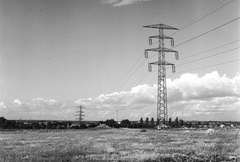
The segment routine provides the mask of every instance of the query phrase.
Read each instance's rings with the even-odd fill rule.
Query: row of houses
[[[221,121],[188,121],[183,124],[191,127],[200,128],[231,128],[240,127],[240,122],[233,122],[229,121],[225,122]]]

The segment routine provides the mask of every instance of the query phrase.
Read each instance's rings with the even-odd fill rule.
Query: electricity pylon
[[[83,120],[83,115],[84,117],[83,112],[83,110],[81,109],[85,108],[81,105],[79,106],[75,107],[80,109],[78,110],[76,115],[74,116],[78,116],[76,119],[77,121],[78,119],[80,126]]]
[[[171,65],[172,67],[172,71],[174,74],[175,70],[175,65],[166,61],[165,60],[165,52],[174,52],[176,58],[178,61],[179,57],[178,52],[164,47],[164,40],[166,39],[170,39],[171,41],[171,46],[174,46],[174,39],[168,36],[164,35],[164,29],[174,30],[178,30],[179,29],[163,24],[157,24],[153,25],[144,26],[142,27],[149,28],[158,29],[159,31],[159,35],[151,36],[149,36],[149,45],[152,45],[152,39],[154,38],[158,39],[158,46],[157,48],[145,49],[144,56],[145,54],[145,58],[148,58],[148,51],[151,51],[158,52],[158,61],[154,62],[148,64],[148,69],[150,73],[152,70],[152,65],[158,65],[158,83],[157,102],[157,119],[159,119],[160,123],[163,123],[168,120],[167,98],[166,71],[166,65]]]

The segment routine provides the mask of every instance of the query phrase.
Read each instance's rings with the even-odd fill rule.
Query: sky
[[[115,119],[115,113],[118,109],[118,119],[138,120],[142,117],[156,118],[157,74],[157,67],[153,65],[153,71],[148,73],[148,63],[157,61],[157,53],[149,52],[149,59],[144,59],[144,49],[157,47],[157,40],[153,40],[153,45],[148,45],[148,37],[159,33],[157,29],[144,28],[142,26],[162,23],[179,29],[178,31],[172,30],[164,30],[164,34],[174,38],[175,46],[171,47],[169,40],[165,40],[165,47],[178,51],[180,59],[175,61],[174,53],[166,53],[166,61],[176,64],[176,72],[172,73],[171,68],[167,68],[168,116],[174,118],[178,117],[184,120],[228,120],[239,121],[240,111],[240,20],[239,0],[213,0],[209,1],[189,0],[44,0],[0,0],[0,115],[8,119],[75,120],[76,106],[84,105],[84,120],[100,120]]]

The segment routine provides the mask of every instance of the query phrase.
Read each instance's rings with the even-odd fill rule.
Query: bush
[[[120,125],[122,126],[120,127],[125,127],[130,128],[131,126],[131,122],[127,119],[123,120],[122,120]]]

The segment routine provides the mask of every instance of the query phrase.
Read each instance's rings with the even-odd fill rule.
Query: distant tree
[[[138,128],[139,127],[138,123],[134,123],[130,126],[133,128]]]
[[[210,124],[209,121],[206,121],[207,128],[208,127],[209,127]]]
[[[141,118],[140,121],[140,127],[143,127],[143,118]]]
[[[178,117],[176,117],[175,122],[175,127],[178,127],[179,125]]]
[[[25,127],[24,123],[22,121],[18,121],[16,124],[16,128],[19,129],[24,129]]]
[[[7,126],[6,125],[6,121],[7,121],[4,117],[0,117],[0,128],[6,128]]]
[[[64,122],[61,123],[61,128],[63,129],[67,129],[67,127],[68,123],[64,121]]]
[[[163,122],[163,124],[166,124],[166,121],[164,117]]]
[[[72,122],[68,122],[67,127],[70,128],[72,124]]]
[[[6,121],[7,120],[3,117],[0,117],[0,124],[4,124]]]
[[[41,128],[39,123],[37,122],[32,122],[31,125],[32,129],[40,129]]]
[[[6,120],[5,123],[5,128],[11,129],[15,129],[16,127],[16,121],[14,120]]]
[[[61,129],[62,128],[62,124],[59,122],[54,125],[56,125],[56,129]]]
[[[122,126],[120,127],[127,127],[127,128],[131,127],[131,123],[128,119],[123,119],[125,120],[122,120],[120,125]]]
[[[88,128],[93,128],[97,126],[98,125],[94,123],[90,123],[88,126]]]
[[[160,120],[161,119],[157,118],[157,123],[155,124],[159,125],[160,124]]]
[[[46,127],[46,123],[45,125],[42,121],[42,123],[40,123],[40,128],[42,129],[46,129],[47,125]]]
[[[191,126],[192,128],[192,123],[191,122],[187,122],[186,125],[186,126],[190,128]]]
[[[60,123],[57,122],[51,122],[51,129],[57,129],[58,128],[58,124]]]
[[[4,125],[3,124],[4,127],[2,128],[7,129],[11,129],[11,121],[7,120],[6,121]]]
[[[183,125],[183,120],[181,118],[179,121],[179,127],[182,127]]]
[[[117,124],[117,122],[113,119],[109,119],[111,120],[107,120],[106,119],[105,124],[111,127],[115,127]]]
[[[51,122],[47,122],[47,129],[52,129],[52,123]]]
[[[145,121],[145,125],[147,129],[149,125],[149,118],[147,117]]]
[[[86,129],[87,128],[86,124],[82,123],[80,125],[80,129]]]
[[[154,118],[152,116],[150,123],[150,127],[153,128],[154,128]]]
[[[169,118],[169,122],[168,123],[170,127],[172,126],[172,122],[171,118]]]
[[[17,120],[11,120],[11,124],[13,129],[16,129],[17,128],[16,121]]]

